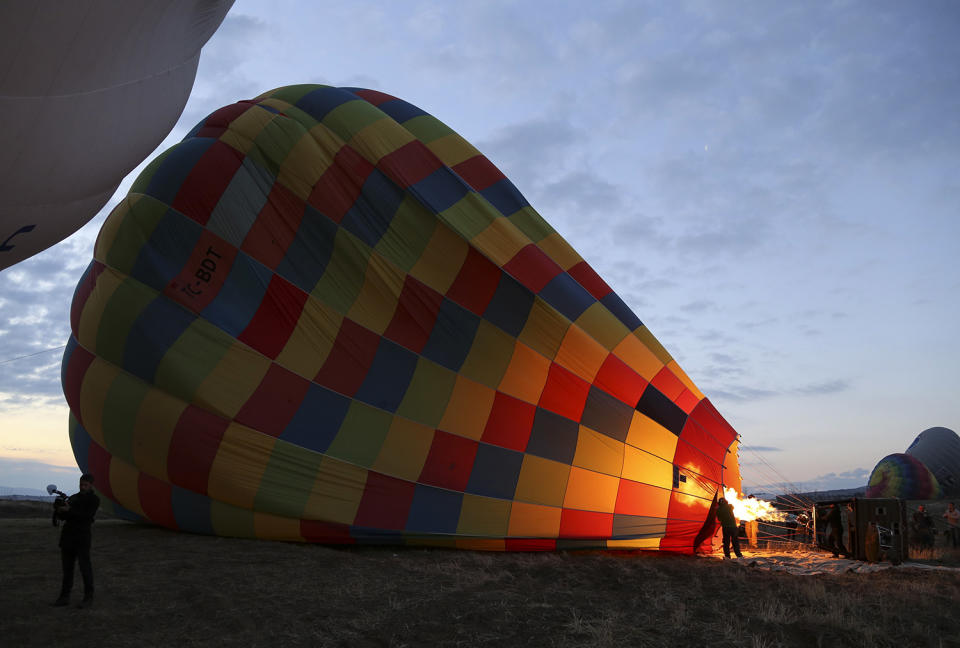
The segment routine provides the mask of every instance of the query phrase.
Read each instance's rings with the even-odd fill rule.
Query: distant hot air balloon
[[[503,550],[575,547],[645,547],[688,553],[709,542],[715,530],[711,507],[722,484],[740,488],[735,432],[622,300],[544,220],[495,166],[449,127],[406,101],[372,90],[303,85],[286,87],[219,109],[194,128],[183,141],[150,163],[102,227],[92,262],[77,287],[71,311],[72,335],[63,360],[63,386],[71,411],[71,441],[79,465],[96,475],[99,490],[123,515],[193,532],[323,542],[385,542]]]
[[[5,2],[0,5],[0,192],[0,270],[31,256],[69,236],[93,217],[109,199],[123,179],[161,143],[179,118],[192,88],[201,48],[220,24],[234,0],[171,0],[167,2],[90,0],[66,2]]]
[[[921,461],[933,473],[945,496],[950,497],[960,496],[960,438],[953,430],[943,427],[933,427],[925,430],[919,434],[906,451],[907,454]]]
[[[937,498],[940,494],[940,488],[935,477],[921,461],[907,454],[895,453],[885,457],[875,466],[868,482],[865,494],[867,498],[896,498],[912,500]]]

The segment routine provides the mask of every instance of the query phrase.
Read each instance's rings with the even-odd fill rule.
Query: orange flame
[[[733,507],[735,517],[741,521],[764,520],[774,521],[775,520],[783,520],[786,516],[781,512],[774,508],[771,502],[764,500],[752,498],[740,498],[736,490],[732,488],[726,488],[724,491],[724,497]]]

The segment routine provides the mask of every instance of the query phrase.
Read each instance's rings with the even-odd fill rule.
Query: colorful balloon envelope
[[[146,168],[102,227],[91,263],[77,286],[71,313],[72,334],[63,360],[63,386],[71,411],[71,440],[77,460],[118,514],[192,532],[303,541],[420,544],[500,550],[614,546],[693,552],[715,534],[711,507],[722,484],[739,488],[735,432],[628,307],[487,158],[443,123],[403,100],[372,90],[300,84],[218,109]]]
[[[921,461],[907,454],[895,453],[885,457],[876,465],[871,474],[865,494],[869,498],[896,498],[914,500],[936,499],[940,494],[940,487],[934,475]]]

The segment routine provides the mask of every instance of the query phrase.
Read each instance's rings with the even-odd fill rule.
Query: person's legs
[[[75,549],[72,545],[67,544],[61,547],[62,582],[60,594],[55,604],[58,605],[66,605],[69,601],[69,597],[73,586],[74,564],[77,557]]]
[[[84,601],[88,602],[93,599],[94,589],[92,566],[90,556],[90,540],[88,537],[85,542],[78,548],[77,555],[84,586]]]
[[[743,558],[742,554],[739,541],[738,533],[736,529],[731,531],[731,541],[735,555],[739,558]]]

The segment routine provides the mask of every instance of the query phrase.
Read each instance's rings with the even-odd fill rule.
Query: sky
[[[937,425],[960,431],[960,261],[960,4],[951,1],[697,2],[490,0],[424,1],[238,0],[204,49],[192,96],[170,136],[148,160],[181,139],[195,123],[217,108],[289,83],[313,83],[378,89],[415,104],[451,126],[484,153],[628,304],[741,435],[740,463],[746,486],[773,491],[861,487],[880,458],[904,450],[920,431]],[[143,164],[126,178],[108,205],[80,231],[51,249],[0,272],[0,487],[40,488],[51,482],[72,485],[79,475],[67,435],[67,408],[60,386],[60,350],[69,336],[69,301],[106,215],[126,193]]]

